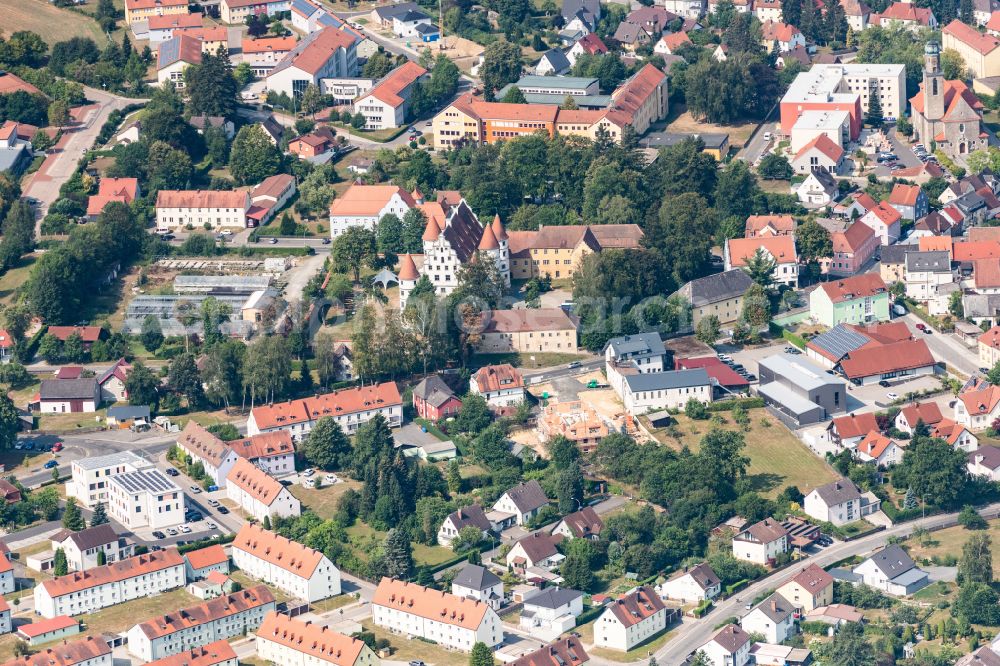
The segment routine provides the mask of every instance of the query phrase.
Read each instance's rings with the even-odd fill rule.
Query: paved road
[[[176,436],[157,432],[151,433],[136,433],[129,431],[112,430],[76,435],[50,435],[32,434],[20,437],[18,441],[22,443],[31,443],[36,450],[40,445],[51,445],[58,441],[63,441],[64,449],[57,454],[25,451],[26,455],[30,457],[28,465],[14,474],[27,487],[35,486],[51,478],[51,469],[45,469],[41,466],[50,459],[58,460],[60,474],[65,476],[71,473],[70,466],[72,462],[83,458],[99,456],[125,451],[133,451],[152,459],[169,448],[176,440]]]
[[[777,122],[766,122],[760,128],[744,148],[736,156],[752,165],[763,155],[765,151],[770,145],[773,139],[765,140],[764,135],[769,132],[773,135],[777,130]]]
[[[51,152],[42,167],[33,175],[23,192],[25,197],[33,197],[39,201],[36,207],[36,235],[41,236],[41,221],[47,212],[48,208],[58,197],[61,185],[68,180],[75,170],[79,160],[91,147],[112,110],[121,109],[130,104],[147,102],[147,100],[125,98],[92,88],[85,88],[86,97],[96,103],[85,114],[81,122],[72,127],[64,129],[64,137]]]
[[[745,603],[763,592],[776,586],[778,582],[789,576],[791,570],[786,570],[759,580],[734,597],[719,603],[713,611],[700,620],[687,620],[675,631],[675,636],[655,653],[656,662],[666,664],[680,664],[690,654],[710,639],[716,631],[713,627],[725,618],[745,614]],[[822,567],[827,567],[840,560],[857,555],[865,555],[884,546],[889,536],[908,537],[916,528],[937,529],[956,524],[958,513],[950,513],[909,522],[852,542],[839,542],[804,560],[803,564],[816,564]],[[1000,510],[1000,502],[980,509],[979,513],[986,517],[995,517]],[[619,662],[611,662],[591,655],[592,661],[601,666],[612,666]]]
[[[536,384],[563,377],[567,377],[578,374],[601,368],[604,364],[604,358],[595,358],[597,359],[580,362],[579,366],[572,368],[566,366],[562,366],[554,368],[545,368],[532,373],[522,373],[526,383]]]
[[[948,365],[967,375],[976,374],[981,364],[977,354],[958,340],[950,333],[944,333],[935,330],[932,334],[924,334],[916,328],[916,324],[923,322],[911,312],[902,318],[909,326],[914,335],[924,339],[935,358],[942,361],[946,361]]]

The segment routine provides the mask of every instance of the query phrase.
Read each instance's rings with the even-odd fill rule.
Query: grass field
[[[340,483],[317,490],[303,487],[300,483],[289,487],[290,492],[304,505],[308,507],[321,518],[329,519],[334,516],[339,498],[349,489],[359,489],[362,484],[357,481],[346,479]]]
[[[46,0],[28,0],[24,2],[2,2],[3,20],[0,24],[0,29],[8,38],[12,33],[22,30],[32,31],[42,36],[49,45],[75,37],[91,37],[101,48],[107,41],[96,22],[88,16],[65,9],[57,8]]]
[[[116,634],[128,630],[138,622],[158,616],[165,612],[199,604],[200,600],[188,593],[183,588],[108,607],[96,613],[77,617],[85,624],[87,633],[94,635],[105,633]]]
[[[349,545],[361,559],[367,560],[371,551],[380,545],[385,538],[386,533],[374,529],[361,521],[357,522],[346,530],[349,537]],[[450,549],[440,546],[429,546],[424,544],[412,543],[412,549],[413,559],[416,564],[437,565],[450,559],[455,555]]]
[[[31,269],[36,260],[36,255],[27,255],[18,262],[18,266],[5,272],[0,278],[0,304],[7,305],[14,301],[16,289],[27,280]]]
[[[447,650],[436,644],[417,639],[408,640],[400,636],[395,635],[373,624],[371,620],[366,620],[361,624],[365,630],[373,633],[377,639],[387,639],[394,650],[392,657],[393,661],[405,662],[413,660],[419,660],[435,666],[466,666],[469,658],[467,654]]]
[[[512,353],[483,353],[472,355],[472,365],[479,366],[509,363],[515,367],[533,369],[551,367],[583,359],[580,354],[564,353],[534,353],[530,354]]]
[[[718,125],[694,119],[684,106],[680,105],[676,110],[672,108],[667,127],[668,131],[684,134],[728,134],[731,146],[737,149],[743,147],[758,124],[752,122],[735,125]]]
[[[757,490],[770,497],[775,497],[786,485],[796,485],[805,495],[814,488],[838,478],[835,471],[809,450],[786,428],[763,408],[747,410],[750,417],[750,430],[744,433],[746,444],[745,452],[751,461],[748,473]],[[693,421],[683,414],[676,416],[676,426],[652,431],[658,440],[678,450],[685,445],[697,452],[702,437],[713,427],[712,421]],[[717,427],[728,430],[734,430],[738,427],[727,412],[720,412],[720,416],[727,421]]]
[[[951,556],[961,559],[962,547],[975,532],[960,526],[955,526],[932,532],[923,537],[923,544],[919,538],[912,537],[904,542],[910,554],[914,559],[923,558],[929,559],[933,557],[944,558]],[[986,531],[995,543],[1000,542],[1000,520],[991,520]],[[994,558],[993,565],[994,577],[1000,576],[1000,558]]]

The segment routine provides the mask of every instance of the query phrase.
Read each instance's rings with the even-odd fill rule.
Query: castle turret
[[[417,205],[423,205],[425,202],[425,197],[419,189],[415,187],[411,194],[412,197]]]
[[[510,266],[509,237],[501,220],[499,215],[496,214],[490,226],[498,242],[500,252],[498,266],[508,288],[510,285]]]
[[[426,243],[432,243],[438,239],[441,231],[436,221],[429,216],[427,222],[422,238],[425,245],[425,255],[427,252]]]
[[[405,308],[408,298],[420,276],[411,254],[405,254],[400,257],[400,266],[398,275],[400,294],[400,309]]]

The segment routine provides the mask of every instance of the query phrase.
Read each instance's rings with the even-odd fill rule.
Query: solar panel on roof
[[[813,338],[811,343],[839,358],[843,357],[870,342],[870,338],[841,324]]]

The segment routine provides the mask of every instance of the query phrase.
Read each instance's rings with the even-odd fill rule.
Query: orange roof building
[[[668,618],[672,618],[677,610],[667,608],[658,594],[650,586],[643,586],[611,602],[594,625],[594,646],[623,651],[629,651],[638,644],[666,629]]]
[[[746,268],[747,262],[759,253],[764,257],[774,262],[775,266],[773,273],[775,282],[797,286],[798,274],[798,257],[793,236],[759,236],[751,238],[734,238],[727,241],[724,252],[725,269]]]
[[[94,612],[103,608],[184,586],[186,579],[184,559],[174,547],[117,561],[81,572],[75,572],[45,580],[34,588],[35,611],[48,619],[60,615],[74,616]]]
[[[283,517],[295,517],[301,514],[301,503],[276,479],[247,460],[239,457],[227,477],[226,489],[227,497],[248,515],[260,521],[266,517],[270,521]]]
[[[75,666],[79,664],[110,664],[112,651],[107,641],[102,637],[87,636],[83,639],[50,647],[29,656],[17,658],[4,662],[3,666]]]
[[[745,238],[751,238],[757,236],[768,236],[793,235],[797,224],[794,218],[790,215],[752,215],[747,218],[745,226]]]
[[[328,598],[341,593],[340,572],[327,557],[318,551],[286,538],[255,524],[248,523],[243,526],[232,543],[232,561],[248,575],[275,586],[296,598],[311,602]]]
[[[173,655],[151,662],[146,666],[237,666],[238,659],[231,645],[225,640],[218,640],[207,645],[195,647]]]
[[[847,357],[841,360],[839,366],[845,376],[854,383],[860,385],[875,383],[884,379],[915,375],[934,374],[936,362],[923,338],[896,342],[874,346],[866,346],[848,353]]]
[[[273,477],[279,478],[293,473],[295,469],[294,464],[295,447],[290,432],[283,430],[274,432],[262,433],[257,435],[228,442],[228,446],[240,457],[249,461]]]
[[[394,381],[380,384],[348,388],[312,397],[252,408],[247,424],[248,434],[254,436],[261,433],[285,430],[289,432],[293,440],[299,441],[305,437],[319,419],[331,416],[347,433],[352,434],[364,423],[381,413],[390,427],[399,427],[402,421],[402,398]]]
[[[470,379],[470,392],[482,395],[488,404],[499,408],[516,406],[524,401],[524,382],[521,373],[509,363],[482,367],[474,373]]]
[[[247,213],[251,205],[249,193],[245,190],[220,191],[212,190],[160,190],[157,195],[156,206],[157,231],[166,232],[185,228],[188,224],[199,229],[207,226],[212,229],[242,229],[247,227],[248,221]]]
[[[876,431],[871,431],[857,446],[855,450],[855,457],[864,462],[873,462],[880,467],[898,463],[902,460],[903,452],[902,448],[893,440]]]
[[[320,78],[343,78],[357,76],[357,61],[356,46],[359,39],[351,31],[333,26],[328,26],[307,35],[271,69],[267,76],[267,89],[292,95],[302,81],[318,86]],[[233,9],[243,15],[255,12],[256,0],[249,0],[249,4]],[[229,4],[222,2],[222,21],[229,23],[244,23],[242,16],[235,21],[228,21],[226,15]],[[277,7],[282,3],[275,2],[270,4]],[[238,0],[229,0],[230,5]]]
[[[215,571],[226,573],[230,572],[229,558],[224,549],[219,543],[207,547],[185,553],[184,557],[187,563],[188,579],[199,579],[207,576],[210,572]]]
[[[156,16],[184,14],[189,14],[188,0],[125,0],[125,16],[126,24],[131,25],[134,21],[147,20]]]
[[[176,441],[177,447],[185,454],[191,456],[193,462],[200,462],[204,467],[205,473],[220,487],[225,486],[227,475],[238,458],[237,454],[222,440],[192,419],[188,422]]]
[[[374,624],[392,631],[433,640],[447,648],[469,653],[476,642],[482,642],[491,647],[503,642],[503,629],[499,618],[493,609],[485,602],[458,596],[400,580],[383,577],[376,590],[372,602],[372,615]]]
[[[372,229],[384,215],[392,214],[401,219],[411,209],[418,205],[410,193],[403,188],[393,185],[366,185],[355,183],[342,194],[334,199],[329,208],[331,231],[334,239],[351,226],[363,226]]]
[[[992,31],[988,22],[985,34],[957,19],[955,19],[942,29],[942,48],[957,50],[962,57],[973,78],[978,78],[996,75],[1000,71],[997,67],[1000,62],[1000,40],[996,35],[995,25]]]
[[[380,660],[364,641],[346,636],[332,630],[325,624],[291,618],[284,614],[273,612],[266,616],[256,633],[255,647],[260,658],[273,664],[308,664],[315,666],[322,664],[333,666],[377,666]]]
[[[354,101],[354,108],[366,117],[366,129],[385,129],[401,127],[406,121],[410,99],[415,84],[427,75],[427,69],[412,61],[408,61],[396,68],[384,77],[369,91]]]
[[[176,610],[134,625],[128,632],[129,652],[145,661],[150,661],[167,657],[203,646],[211,639],[227,639],[254,631],[268,613],[275,611],[276,601],[274,595],[266,585],[258,585],[251,588],[214,598],[192,607]]]
[[[10,72],[3,70],[0,74],[0,95],[12,94],[19,91],[34,95],[42,95],[43,93],[36,87]]]

